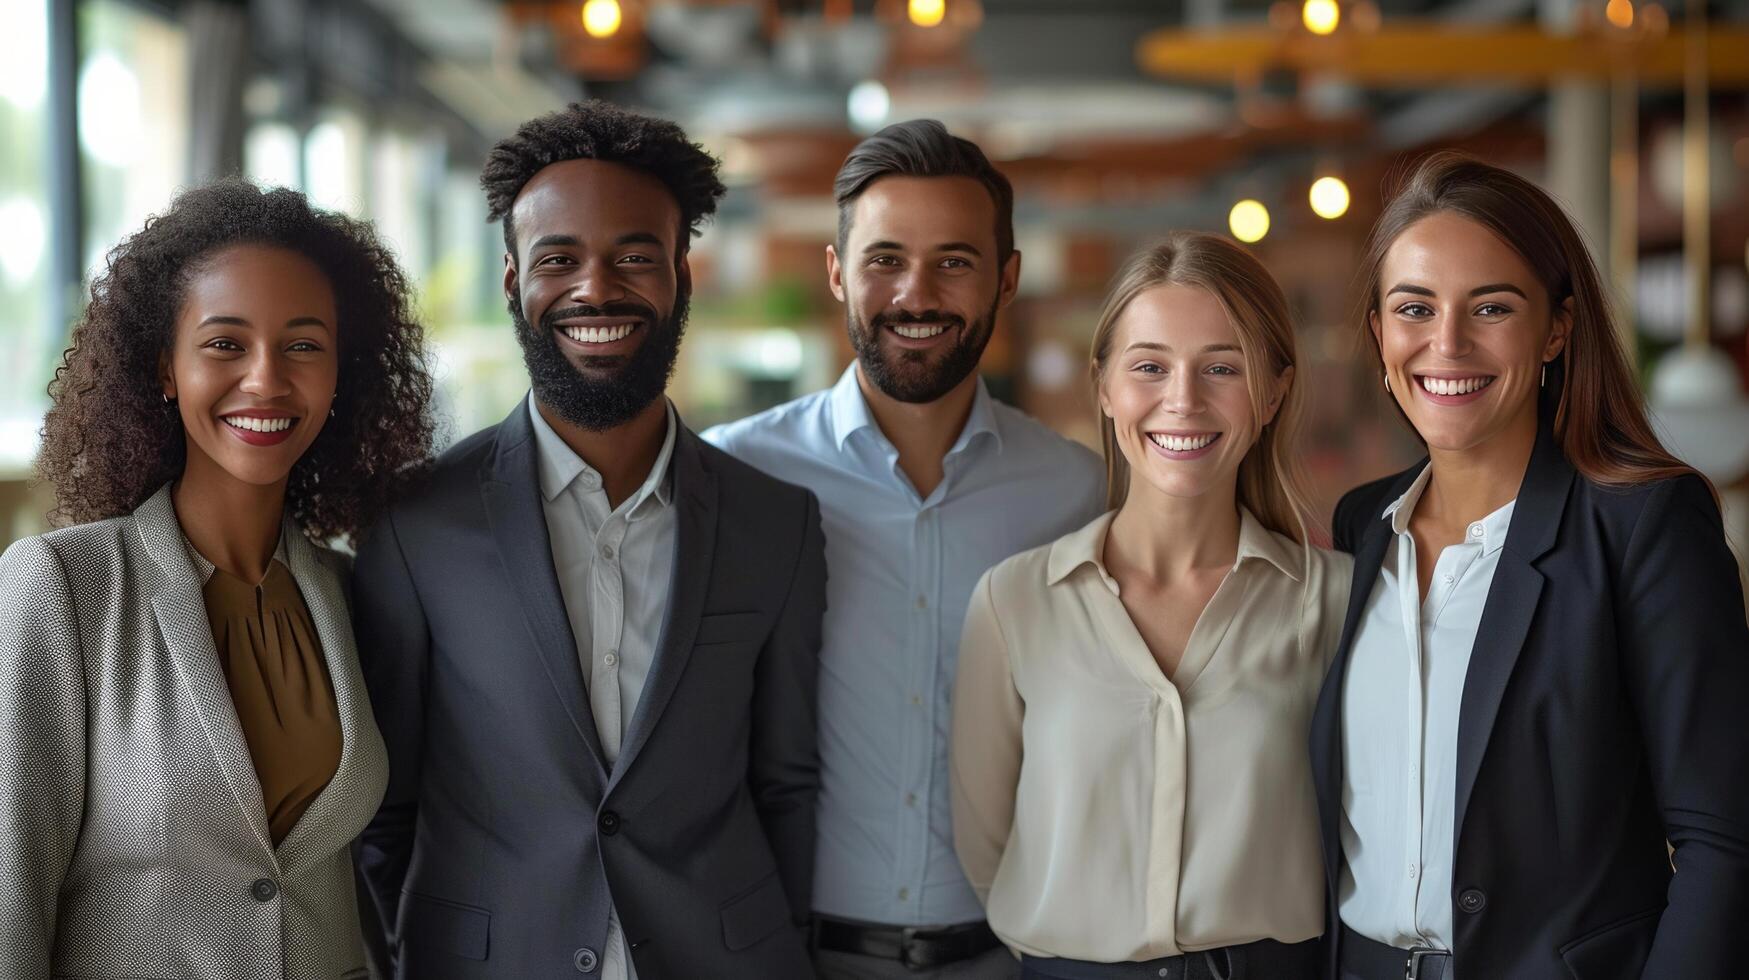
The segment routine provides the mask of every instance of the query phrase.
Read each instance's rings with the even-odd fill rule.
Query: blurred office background
[[[306,191],[320,204],[374,220],[416,282],[438,372],[448,439],[500,419],[527,387],[500,293],[501,234],[486,223],[475,177],[488,147],[524,119],[590,95],[673,117],[722,159],[729,197],[692,254],[698,290],[672,396],[696,429],[829,385],[852,356],[824,276],[823,248],[835,235],[830,180],[856,139],[887,122],[926,115],[979,142],[1016,184],[1022,295],[1004,316],[982,366],[992,390],[1077,439],[1097,440],[1086,352],[1105,284],[1128,252],[1173,227],[1223,231],[1248,242],[1283,283],[1299,317],[1301,369],[1314,418],[1305,452],[1326,511],[1343,489],[1411,462],[1419,451],[1389,407],[1358,341],[1352,278],[1387,177],[1432,148],[1460,147],[1535,178],[1569,206],[1613,283],[1630,349],[1674,447],[1726,489],[1738,546],[1745,542],[1749,355],[1749,0],[1324,0],[105,0],[0,0],[0,544],[41,529],[49,491],[30,482],[47,384],[106,251],[188,184],[229,172]]]

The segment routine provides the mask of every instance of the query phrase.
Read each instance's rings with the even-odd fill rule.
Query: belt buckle
[[[917,927],[905,927],[900,930],[899,962],[906,970],[914,972],[929,968],[934,964],[915,959],[912,957],[913,945],[919,938],[919,934],[924,931]]]
[[[1422,980],[1421,969],[1424,962],[1437,956],[1445,956],[1449,955],[1448,951],[1436,948],[1417,946],[1408,950],[1408,958],[1406,962],[1404,976],[1405,980]]]

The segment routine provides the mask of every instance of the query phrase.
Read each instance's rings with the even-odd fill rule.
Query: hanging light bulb
[[[1329,35],[1335,31],[1340,21],[1340,8],[1335,0],[1305,0],[1302,9],[1302,20],[1307,29],[1316,35]]]
[[[1309,200],[1312,211],[1322,218],[1332,220],[1339,218],[1346,213],[1350,204],[1350,193],[1344,181],[1335,176],[1325,176],[1315,181],[1310,187]]]
[[[944,20],[946,11],[946,0],[908,0],[908,16],[911,22],[917,26],[927,28],[937,26]]]
[[[1633,25],[1635,13],[1631,0],[1608,0],[1605,10],[1605,16],[1609,23],[1618,29],[1627,29]]]
[[[623,17],[620,3],[616,0],[586,0],[582,8],[582,23],[587,34],[593,38],[604,39],[615,35],[622,25]]]
[[[1229,227],[1234,237],[1240,241],[1248,244],[1260,241],[1267,235],[1270,225],[1270,217],[1266,207],[1259,201],[1252,199],[1244,199],[1235,204],[1229,214]]]

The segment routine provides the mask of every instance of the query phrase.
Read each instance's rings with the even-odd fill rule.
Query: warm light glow
[[[1329,35],[1335,31],[1340,21],[1340,9],[1335,0],[1305,0],[1302,9],[1302,21],[1308,30],[1317,35]]]
[[[1312,210],[1320,217],[1333,220],[1345,214],[1350,204],[1350,193],[1346,185],[1339,177],[1327,176],[1316,180],[1310,187],[1309,199]]]
[[[946,0],[908,0],[908,16],[911,22],[920,27],[933,27],[939,25],[944,20],[946,11]]]
[[[622,12],[619,0],[586,0],[582,9],[582,20],[585,31],[592,37],[602,39],[610,37],[617,33],[622,24]]]
[[[1263,204],[1253,199],[1246,199],[1235,204],[1229,215],[1229,227],[1234,237],[1243,243],[1254,243],[1260,241],[1267,235],[1270,225],[1269,213]]]
[[[1626,29],[1632,26],[1634,21],[1634,8],[1631,0],[1608,0],[1605,10],[1606,17],[1610,24],[1621,29]]]

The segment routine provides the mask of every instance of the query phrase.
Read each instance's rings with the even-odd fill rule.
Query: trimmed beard
[[[637,303],[611,303],[599,308],[583,306],[547,310],[537,330],[526,318],[518,296],[507,302],[536,399],[568,422],[590,431],[605,431],[627,423],[663,395],[674,370],[688,315],[689,295],[679,291],[673,310],[666,319],[658,318],[653,308]],[[555,334],[557,320],[582,315],[638,317],[649,334],[630,355],[590,357],[585,360],[606,369],[619,361],[618,369],[606,377],[591,377],[579,372],[559,346]]]
[[[984,316],[974,321],[968,330],[963,317],[937,310],[914,313],[902,311],[879,313],[865,326],[853,309],[847,308],[847,329],[851,343],[864,374],[877,389],[897,401],[912,404],[933,402],[946,395],[976,370],[992,334],[999,306],[999,297]],[[885,359],[879,342],[880,332],[888,326],[909,323],[944,323],[957,337],[940,358],[933,370],[929,369],[930,351],[898,350],[893,361]]]

